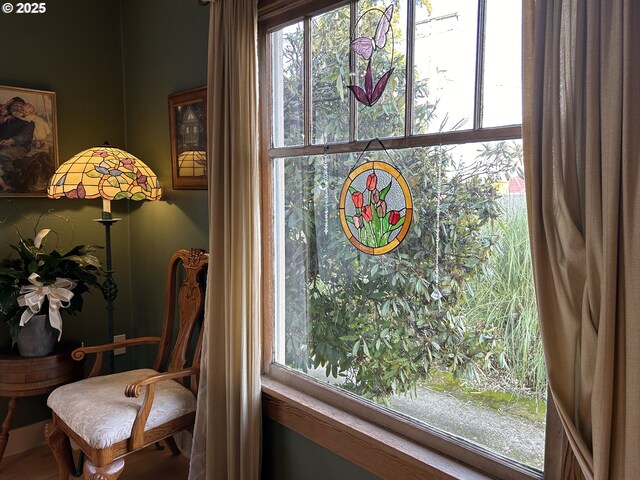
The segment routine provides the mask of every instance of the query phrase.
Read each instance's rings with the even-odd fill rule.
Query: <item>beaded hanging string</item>
[[[435,248],[435,287],[431,295],[432,298],[438,302],[438,307],[442,306],[441,305],[442,294],[440,290],[440,274],[439,270],[440,254],[440,235],[441,221],[440,217],[441,213],[441,198],[442,178],[440,154],[438,152],[437,169],[436,200],[436,225]]]
[[[327,154],[328,146],[325,144],[323,156],[322,167],[322,180],[321,189],[324,190],[324,230],[324,234],[328,236],[329,210],[329,178],[328,171]]]

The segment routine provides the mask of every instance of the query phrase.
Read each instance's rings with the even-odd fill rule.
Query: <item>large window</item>
[[[435,446],[449,456],[462,447],[502,465],[505,477],[536,478],[543,468],[546,397],[546,380],[538,328],[529,255],[521,144],[520,2],[505,0],[362,0],[345,4],[271,28],[265,34],[263,90],[269,109],[265,130],[271,143],[264,155],[274,222],[269,236],[272,319],[270,372],[280,378],[295,377],[295,384],[328,385],[335,398],[354,398],[387,428],[393,428],[384,415],[416,428],[408,436],[433,448],[425,432],[447,439],[454,447]],[[385,255],[369,255],[355,248],[345,236],[338,211],[343,182],[354,168],[367,162],[386,162],[401,172],[412,194],[413,219],[402,244]],[[378,81],[393,68],[384,92],[371,107],[357,101],[347,87]],[[391,214],[372,188],[369,199],[381,220]],[[365,39],[370,49],[364,56],[349,46],[355,37]],[[388,14],[389,28],[380,25]]]

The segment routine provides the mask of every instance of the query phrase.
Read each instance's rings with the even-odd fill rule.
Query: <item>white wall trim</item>
[[[9,431],[9,440],[3,457],[5,457],[33,449],[45,444],[44,431],[44,426],[50,420],[43,420],[43,421],[18,428]]]

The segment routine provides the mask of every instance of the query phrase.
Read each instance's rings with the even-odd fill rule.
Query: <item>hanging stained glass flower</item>
[[[346,179],[341,192],[339,204],[339,212],[343,230],[348,239],[358,250],[371,255],[380,255],[390,252],[402,242],[408,232],[411,222],[413,211],[411,194],[406,181],[399,171],[392,165],[383,161],[369,161],[355,168]]]
[[[394,70],[393,63],[393,32],[391,24],[394,6],[392,4],[384,10],[377,8],[373,8],[363,13],[356,23],[356,29],[363,23],[362,20],[369,15],[380,15],[376,28],[375,33],[372,37],[364,36],[356,38],[350,44],[351,49],[359,56],[367,61],[367,65],[364,76],[364,87],[356,84],[347,85],[359,102],[367,106],[372,106],[379,100],[383,93]],[[374,78],[372,68],[372,62],[376,53],[384,49],[389,42],[391,51],[390,62],[390,68],[384,73],[380,77],[374,84]],[[392,37],[388,43],[388,36]]]

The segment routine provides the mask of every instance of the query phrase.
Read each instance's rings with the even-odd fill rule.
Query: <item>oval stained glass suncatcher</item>
[[[341,192],[339,204],[339,213],[343,230],[348,239],[358,250],[371,255],[380,255],[392,251],[403,241],[410,227],[413,208],[411,195],[406,181],[399,171],[389,163],[378,161],[366,162],[352,171],[346,179]]]

